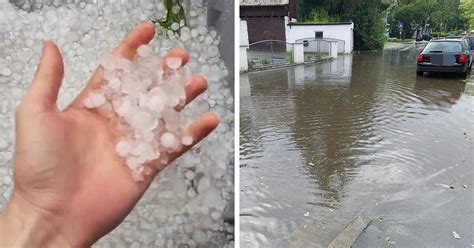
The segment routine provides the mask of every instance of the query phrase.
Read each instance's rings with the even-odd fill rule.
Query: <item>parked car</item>
[[[421,33],[416,36],[416,41],[429,41],[434,38],[433,37],[432,35],[428,33],[425,33],[421,34]]]
[[[468,41],[470,47],[471,53],[473,56],[474,54],[474,37],[472,36],[468,36],[470,37],[466,37],[466,38]]]
[[[416,41],[430,41],[433,37],[432,33],[432,29],[430,26],[430,24],[425,24],[425,26],[424,27],[417,30],[416,33]]]
[[[470,45],[470,40],[464,37],[462,38],[448,38],[430,41],[418,55],[417,58],[417,74],[422,76],[424,72],[448,72],[457,73],[464,77],[465,77],[472,66],[473,58]]]
[[[451,38],[449,39],[456,38],[460,38],[458,39],[464,38],[468,39],[468,43],[470,47],[471,53],[474,53],[474,36],[470,36],[456,35],[449,35],[445,38]]]

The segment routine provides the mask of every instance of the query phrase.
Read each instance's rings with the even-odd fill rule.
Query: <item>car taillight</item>
[[[417,58],[417,62],[423,62],[423,54],[419,53],[421,54],[418,54]]]
[[[461,54],[458,58],[457,62],[460,63],[466,63],[468,60],[468,56],[465,54]]]

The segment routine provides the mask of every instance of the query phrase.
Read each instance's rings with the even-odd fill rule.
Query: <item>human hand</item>
[[[158,172],[157,168],[141,182],[134,181],[129,169],[115,151],[116,138],[109,128],[109,119],[95,110],[86,109],[82,102],[93,91],[99,88],[103,82],[101,66],[96,70],[83,92],[63,111],[59,110],[56,103],[58,93],[63,77],[63,63],[61,54],[53,42],[45,42],[41,61],[30,90],[16,111],[16,151],[14,169],[14,190],[11,198],[0,218],[0,247],[48,247],[80,247],[89,246],[119,225],[132,209],[146,190]],[[155,35],[155,26],[148,23],[141,23],[129,34],[116,49],[114,53],[129,59],[134,57],[139,46],[148,43]],[[190,131],[195,144],[204,138],[217,126],[219,121],[215,115],[208,113],[190,125]],[[207,82],[203,77],[195,76],[185,90],[188,103],[207,89]],[[185,64],[189,59],[189,55],[182,49],[171,50],[168,56],[180,56]],[[184,147],[182,151],[171,155],[171,161],[178,157],[190,147]]]

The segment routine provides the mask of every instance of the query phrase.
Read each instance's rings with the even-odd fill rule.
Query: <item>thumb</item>
[[[63,58],[57,46],[52,41],[45,41],[43,48],[43,53],[33,82],[26,99],[44,110],[49,110],[57,108],[56,101],[57,101],[58,93],[60,87],[63,79],[64,71]]]

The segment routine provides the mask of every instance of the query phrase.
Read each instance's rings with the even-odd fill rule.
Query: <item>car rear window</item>
[[[461,42],[453,41],[438,41],[436,42],[430,42],[426,47],[424,50],[426,52],[462,52],[462,49]]]

